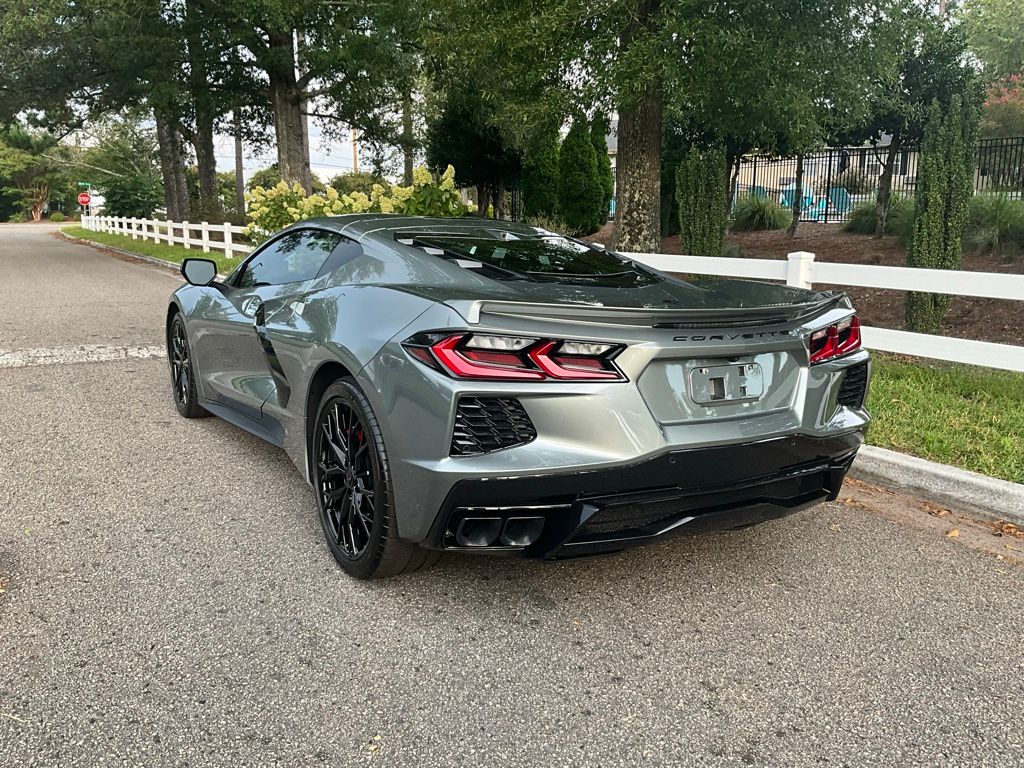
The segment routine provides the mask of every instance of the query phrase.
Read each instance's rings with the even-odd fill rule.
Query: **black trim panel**
[[[795,436],[743,444],[673,451],[633,465],[561,474],[466,480],[456,483],[446,498],[424,547],[532,557],[558,558],[617,551],[674,532],[694,533],[740,527],[778,517],[836,497],[855,454],[864,440],[861,431],[824,438]],[[480,515],[484,510],[503,510],[498,514],[515,514],[516,508],[551,505],[543,533],[537,543],[525,548],[496,547],[462,548],[454,545],[452,531],[464,517]]]

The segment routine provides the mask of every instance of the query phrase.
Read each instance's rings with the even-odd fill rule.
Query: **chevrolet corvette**
[[[473,218],[445,219],[357,214],[304,221],[273,235],[223,279],[210,259],[188,258],[180,268],[186,283],[171,296],[165,324],[175,408],[187,419],[212,413],[285,450],[313,488],[319,519],[330,552],[344,570],[358,579],[391,576],[431,565],[445,550],[552,559],[608,553],[675,534],[742,528],[836,498],[870,421],[865,405],[870,369],[857,317],[846,295],[754,281],[675,277],[593,244],[522,224]]]

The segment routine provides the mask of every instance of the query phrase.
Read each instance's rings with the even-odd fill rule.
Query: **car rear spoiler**
[[[566,303],[537,303],[493,300],[453,301],[446,302],[471,324],[480,324],[487,315],[509,318],[535,319],[541,318],[581,324],[604,324],[643,327],[683,328],[751,326],[800,321],[817,315],[842,303],[846,298],[844,293],[820,293],[808,302],[739,308],[718,308],[672,309],[613,307],[594,304]]]

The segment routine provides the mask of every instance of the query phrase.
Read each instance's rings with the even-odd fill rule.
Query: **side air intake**
[[[528,443],[536,438],[536,429],[519,400],[511,398],[483,397],[461,397],[458,402],[450,452],[452,456],[478,455]]]

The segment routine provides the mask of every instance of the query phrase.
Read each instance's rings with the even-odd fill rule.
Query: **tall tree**
[[[576,120],[563,141],[559,154],[559,211],[568,226],[582,234],[589,234],[597,230],[603,223],[598,221],[600,208],[604,197],[604,189],[598,171],[598,165],[588,125],[582,120]]]
[[[986,79],[990,82],[1024,70],[1024,11],[1019,0],[966,0],[959,12],[965,28],[970,49],[982,62]]]
[[[591,140],[594,146],[598,175],[602,185],[603,195],[601,204],[596,212],[596,220],[599,227],[607,222],[610,210],[610,205],[615,193],[615,182],[611,164],[611,159],[608,153],[607,137],[609,132],[609,123],[606,115],[601,112],[597,112],[591,122]]]
[[[928,112],[920,155],[915,197],[915,212],[913,238],[907,256],[907,265],[913,267],[956,269],[961,263],[962,240],[973,190],[978,118],[977,104],[957,96],[946,107],[934,100]],[[926,333],[940,333],[943,319],[951,298],[939,294],[908,292],[906,299],[906,320],[908,330]]]
[[[471,186],[476,188],[480,216],[485,216],[492,204],[495,217],[503,219],[505,191],[519,185],[522,172],[522,157],[494,121],[494,109],[484,98],[479,88],[468,82],[463,87],[450,89],[437,119],[427,127],[427,161],[430,168],[438,172],[451,165],[456,169],[456,183],[462,187]]]
[[[684,253],[703,256],[721,256],[725,225],[725,188],[722,182],[726,165],[725,150],[721,147],[705,150],[692,146],[678,166],[676,179],[681,245]]]
[[[794,0],[786,3],[750,4],[623,0],[598,9],[589,0],[435,0],[437,33],[428,39],[432,47],[449,51],[449,60],[488,67],[493,74],[489,87],[504,106],[508,122],[514,125],[596,106],[618,111],[616,242],[624,250],[653,250],[659,246],[662,119],[666,111],[699,115],[721,103],[714,126],[727,126],[729,114],[743,113],[746,125],[757,122],[767,113],[778,113],[804,137],[815,135],[823,105],[855,102],[838,97],[863,89],[862,61],[869,59],[873,41],[868,33],[880,3],[865,4],[851,0]],[[769,122],[767,133],[774,134],[782,119]],[[729,146],[723,134],[715,138]]]
[[[524,215],[528,217],[555,217],[558,213],[559,183],[559,150],[557,130],[549,130],[540,141],[540,145],[526,156],[523,180],[523,203]]]

